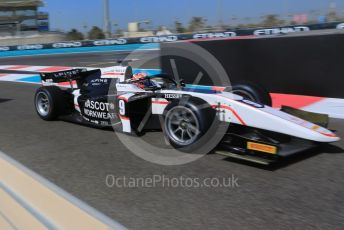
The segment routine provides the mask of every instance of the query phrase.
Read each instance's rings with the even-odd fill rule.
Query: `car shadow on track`
[[[317,147],[295,154],[289,157],[285,158],[273,163],[266,165],[261,164],[240,159],[229,157],[225,157],[221,158],[221,160],[244,165],[260,169],[269,171],[273,171],[281,169],[293,164],[297,163],[320,154],[344,154],[344,149],[335,145],[329,144],[322,144]],[[162,147],[166,147],[166,144],[163,139],[160,131],[155,130],[151,130],[151,131],[147,133],[151,133],[151,135],[143,136],[139,137],[134,135],[133,137],[142,138],[157,147]],[[72,119],[60,118],[60,120],[55,120],[56,123],[61,121],[70,123],[71,125],[75,125],[87,127],[105,131],[106,132],[115,132],[111,127],[100,127],[74,121]],[[0,103],[8,101],[13,99],[0,99]],[[215,151],[217,150],[214,150],[208,154],[216,154]],[[161,146],[158,142],[165,143],[165,145]],[[159,135],[153,135],[157,133]]]
[[[328,144],[324,144],[315,148],[301,152],[289,157],[285,158],[273,163],[266,165],[261,164],[244,160],[229,157],[225,157],[223,160],[230,162],[241,164],[248,166],[257,168],[265,170],[272,171],[278,170],[289,166],[296,163],[313,157],[317,155],[325,153],[328,154],[344,154],[344,150],[340,147],[334,145]]]

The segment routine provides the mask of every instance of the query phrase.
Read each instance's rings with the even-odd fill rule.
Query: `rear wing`
[[[90,71],[87,71],[87,69],[72,69],[70,70],[63,71],[48,73],[41,73],[40,76],[42,81],[49,83],[53,83],[70,82],[76,80],[78,80],[88,75],[89,75],[90,72],[94,73],[94,70]]]
[[[85,68],[78,68],[61,71],[56,72],[44,73],[40,73],[40,77],[43,85],[51,85],[58,84],[58,86],[62,86],[67,87],[68,83],[69,83],[71,89],[76,88],[80,88],[83,83],[91,81],[92,79],[105,78],[112,78],[117,79],[118,82],[122,82],[126,79],[131,79],[133,74],[132,67],[130,66],[114,66],[112,70],[102,73],[101,69],[88,70]]]

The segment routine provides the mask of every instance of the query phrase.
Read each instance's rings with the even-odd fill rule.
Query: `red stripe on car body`
[[[326,133],[321,132],[319,133],[325,136],[332,137],[337,137],[335,134],[331,133]]]
[[[129,117],[124,116],[120,115],[119,114],[120,119],[126,120],[130,120]]]
[[[171,102],[166,101],[168,102],[162,101],[152,101],[153,104],[161,104],[166,105],[170,103]]]
[[[57,84],[60,85],[64,85],[62,86],[70,85],[70,82],[61,82]],[[73,81],[72,82],[73,85],[77,85],[77,83],[75,80]]]
[[[301,108],[305,107],[325,99],[324,97],[307,96],[301,95],[282,94],[276,93],[270,93],[273,103],[272,107],[277,108],[281,108],[282,106],[283,105],[290,106],[298,109]]]
[[[118,96],[118,99],[123,100],[126,102],[128,102],[128,98],[127,98],[123,96]]]
[[[221,108],[231,111],[234,116],[238,119],[241,124],[246,126],[246,123],[244,121],[234,109],[228,106],[223,105],[217,106],[219,105],[212,105],[212,108]]]

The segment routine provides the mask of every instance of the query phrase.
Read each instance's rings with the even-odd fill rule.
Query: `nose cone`
[[[326,132],[319,132],[320,135],[321,133],[322,138],[320,139],[324,140],[320,142],[335,142],[340,140],[342,139],[335,134],[329,130],[326,130]]]

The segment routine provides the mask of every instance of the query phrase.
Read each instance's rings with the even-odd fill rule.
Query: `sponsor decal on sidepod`
[[[114,109],[114,104],[112,103],[105,102],[93,101],[88,99],[85,103],[84,107],[84,111],[85,115],[86,115],[93,118],[104,119],[109,119],[114,118],[113,114],[109,113],[109,109]]]

